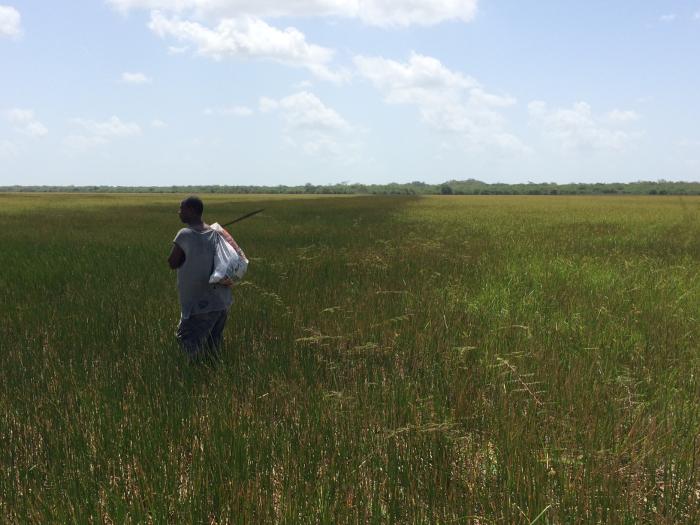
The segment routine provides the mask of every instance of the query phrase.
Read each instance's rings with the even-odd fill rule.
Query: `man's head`
[[[200,222],[204,208],[202,200],[195,196],[190,196],[181,202],[178,214],[182,222],[185,223]]]

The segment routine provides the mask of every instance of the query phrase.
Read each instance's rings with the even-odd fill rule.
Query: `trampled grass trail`
[[[222,222],[261,206],[266,212],[237,226],[232,232],[252,260],[248,278],[236,290],[220,367],[188,366],[173,340],[178,314],[175,279],[164,262],[178,225],[175,196],[43,195],[0,195],[0,349],[0,516],[14,523],[700,523],[700,364],[698,318],[700,307],[700,199],[661,197],[430,197],[270,198],[262,196],[205,196],[205,219]]]

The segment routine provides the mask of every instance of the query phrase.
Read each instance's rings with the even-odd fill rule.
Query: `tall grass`
[[[237,290],[227,329],[223,362],[216,368],[189,365],[173,342],[178,313],[174,277],[164,262],[178,224],[173,196],[0,195],[0,517],[9,523],[531,523],[700,523],[699,451],[700,399],[698,336],[700,231],[697,198],[459,197],[411,198],[285,198],[213,196],[205,200],[205,219],[224,221],[257,206],[267,212],[239,225],[233,233],[252,259],[248,278]]]

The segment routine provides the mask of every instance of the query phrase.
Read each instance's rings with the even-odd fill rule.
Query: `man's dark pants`
[[[218,357],[218,352],[221,344],[224,327],[227,319],[228,310],[220,310],[211,312],[191,315],[188,319],[181,319],[177,329],[176,336],[182,348],[192,360],[202,357]]]

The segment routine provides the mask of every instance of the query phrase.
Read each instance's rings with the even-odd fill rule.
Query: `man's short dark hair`
[[[182,206],[190,208],[193,211],[198,215],[201,216],[203,212],[204,206],[202,201],[199,197],[195,196],[190,196],[182,201]]]

